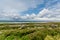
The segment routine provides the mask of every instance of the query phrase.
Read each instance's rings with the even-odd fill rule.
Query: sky
[[[8,21],[60,21],[60,0],[0,0],[0,22],[1,20]]]

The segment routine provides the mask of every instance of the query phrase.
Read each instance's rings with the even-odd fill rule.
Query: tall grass
[[[33,24],[29,23],[27,24],[0,24],[0,40],[60,40],[60,30],[59,23],[57,23],[58,26],[56,28],[52,28],[50,25],[52,24],[50,23],[31,23]],[[21,25],[25,25],[24,28],[21,28]],[[55,24],[56,26],[56,23],[54,23]]]

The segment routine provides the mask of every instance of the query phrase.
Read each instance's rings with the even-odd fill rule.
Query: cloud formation
[[[22,13],[21,12],[28,10],[30,8],[36,8],[37,6],[38,5],[43,3],[43,1],[41,0],[0,0],[0,20],[5,20],[9,19],[9,20],[13,18],[20,18],[20,17]]]
[[[60,21],[60,11],[58,9],[54,10],[45,9],[44,7],[44,9],[37,14],[37,15],[33,13],[34,14],[29,15],[28,13],[25,17],[27,18],[25,19],[30,19],[40,21],[38,20],[42,21],[40,20],[45,21]]]
[[[21,12],[27,10],[29,9],[27,8],[34,8],[38,5],[43,3],[43,1],[41,0],[35,1],[37,0],[0,0],[0,10],[2,9],[5,10],[9,11],[8,10],[10,11],[11,10],[15,10]]]
[[[43,21],[60,21],[60,1],[59,0],[47,0],[45,1],[45,0],[0,0],[0,20],[16,20],[16,21],[19,21],[19,20],[31,20],[32,21],[32,20],[41,21],[42,19]],[[44,5],[44,8],[39,12],[36,15],[34,12],[30,14],[29,13],[26,13],[24,16],[22,16],[23,15],[22,12],[29,10],[31,8],[31,9],[37,8],[37,6],[43,4]],[[41,7],[42,8],[42,7]],[[22,14],[22,15],[21,14]]]

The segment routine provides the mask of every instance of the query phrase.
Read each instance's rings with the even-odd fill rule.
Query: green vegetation
[[[17,23],[13,24],[9,24],[5,23],[7,24],[0,24],[0,40],[60,40],[60,23],[19,23],[15,24]]]

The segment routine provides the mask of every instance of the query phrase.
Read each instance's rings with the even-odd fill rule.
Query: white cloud
[[[7,10],[11,9],[12,11],[13,9],[20,12],[27,10],[29,9],[27,8],[33,8],[38,7],[36,6],[43,3],[43,0],[37,0],[39,1],[33,0],[0,0],[0,9]]]
[[[38,5],[43,3],[43,0],[0,0],[0,20],[6,20],[4,19],[8,20],[9,18],[9,20],[14,18],[18,19],[16,18],[22,18],[26,16],[21,16],[21,12],[28,10],[30,8],[36,8],[37,6]],[[27,16],[28,18],[28,15]]]
[[[55,5],[47,7],[48,8],[45,8],[36,15],[37,14],[32,13],[31,15],[27,14],[26,16],[23,16],[27,19],[35,20],[39,21],[43,20],[44,21],[60,21],[60,3],[58,2],[55,4]],[[52,2],[52,3],[57,1],[57,0],[53,1]],[[51,4],[49,3],[48,1],[49,5]]]
[[[60,22],[60,3],[59,2],[54,5],[47,8],[45,8],[41,11],[39,12],[37,16],[39,16],[37,17],[44,19],[42,18],[48,18],[50,21],[50,19],[55,20],[59,20]],[[47,20],[48,19],[46,19],[46,20]]]
[[[60,21],[60,3],[59,2],[54,5],[50,6],[51,4],[52,3],[57,1],[58,0],[46,2],[45,6],[46,6],[43,10],[38,13],[37,12],[37,16],[35,13],[31,13],[31,15],[27,14],[25,16],[21,16],[21,12],[28,10],[30,8],[36,8],[37,6],[38,5],[44,3],[44,1],[42,0],[0,0],[0,20],[13,20],[17,19],[18,20],[24,19],[28,20],[26,19],[33,20],[37,20],[38,21],[42,20],[46,21],[45,20],[52,21],[56,20],[54,21]]]
[[[51,8],[50,10],[45,8],[44,9],[37,14],[37,15],[33,13],[30,15],[28,14],[25,16],[27,20],[28,19],[39,21],[60,21],[60,13],[59,9],[52,10]]]
[[[41,12],[37,15],[40,20],[42,19],[45,20],[51,20],[49,21],[54,20],[59,20],[60,22],[60,11],[58,11],[59,9],[54,10],[44,9],[41,11],[39,11]],[[56,10],[57,10],[57,11],[56,12]]]
[[[40,17],[44,16],[48,11],[49,13],[49,10],[44,8],[43,10],[39,12],[37,16]]]

